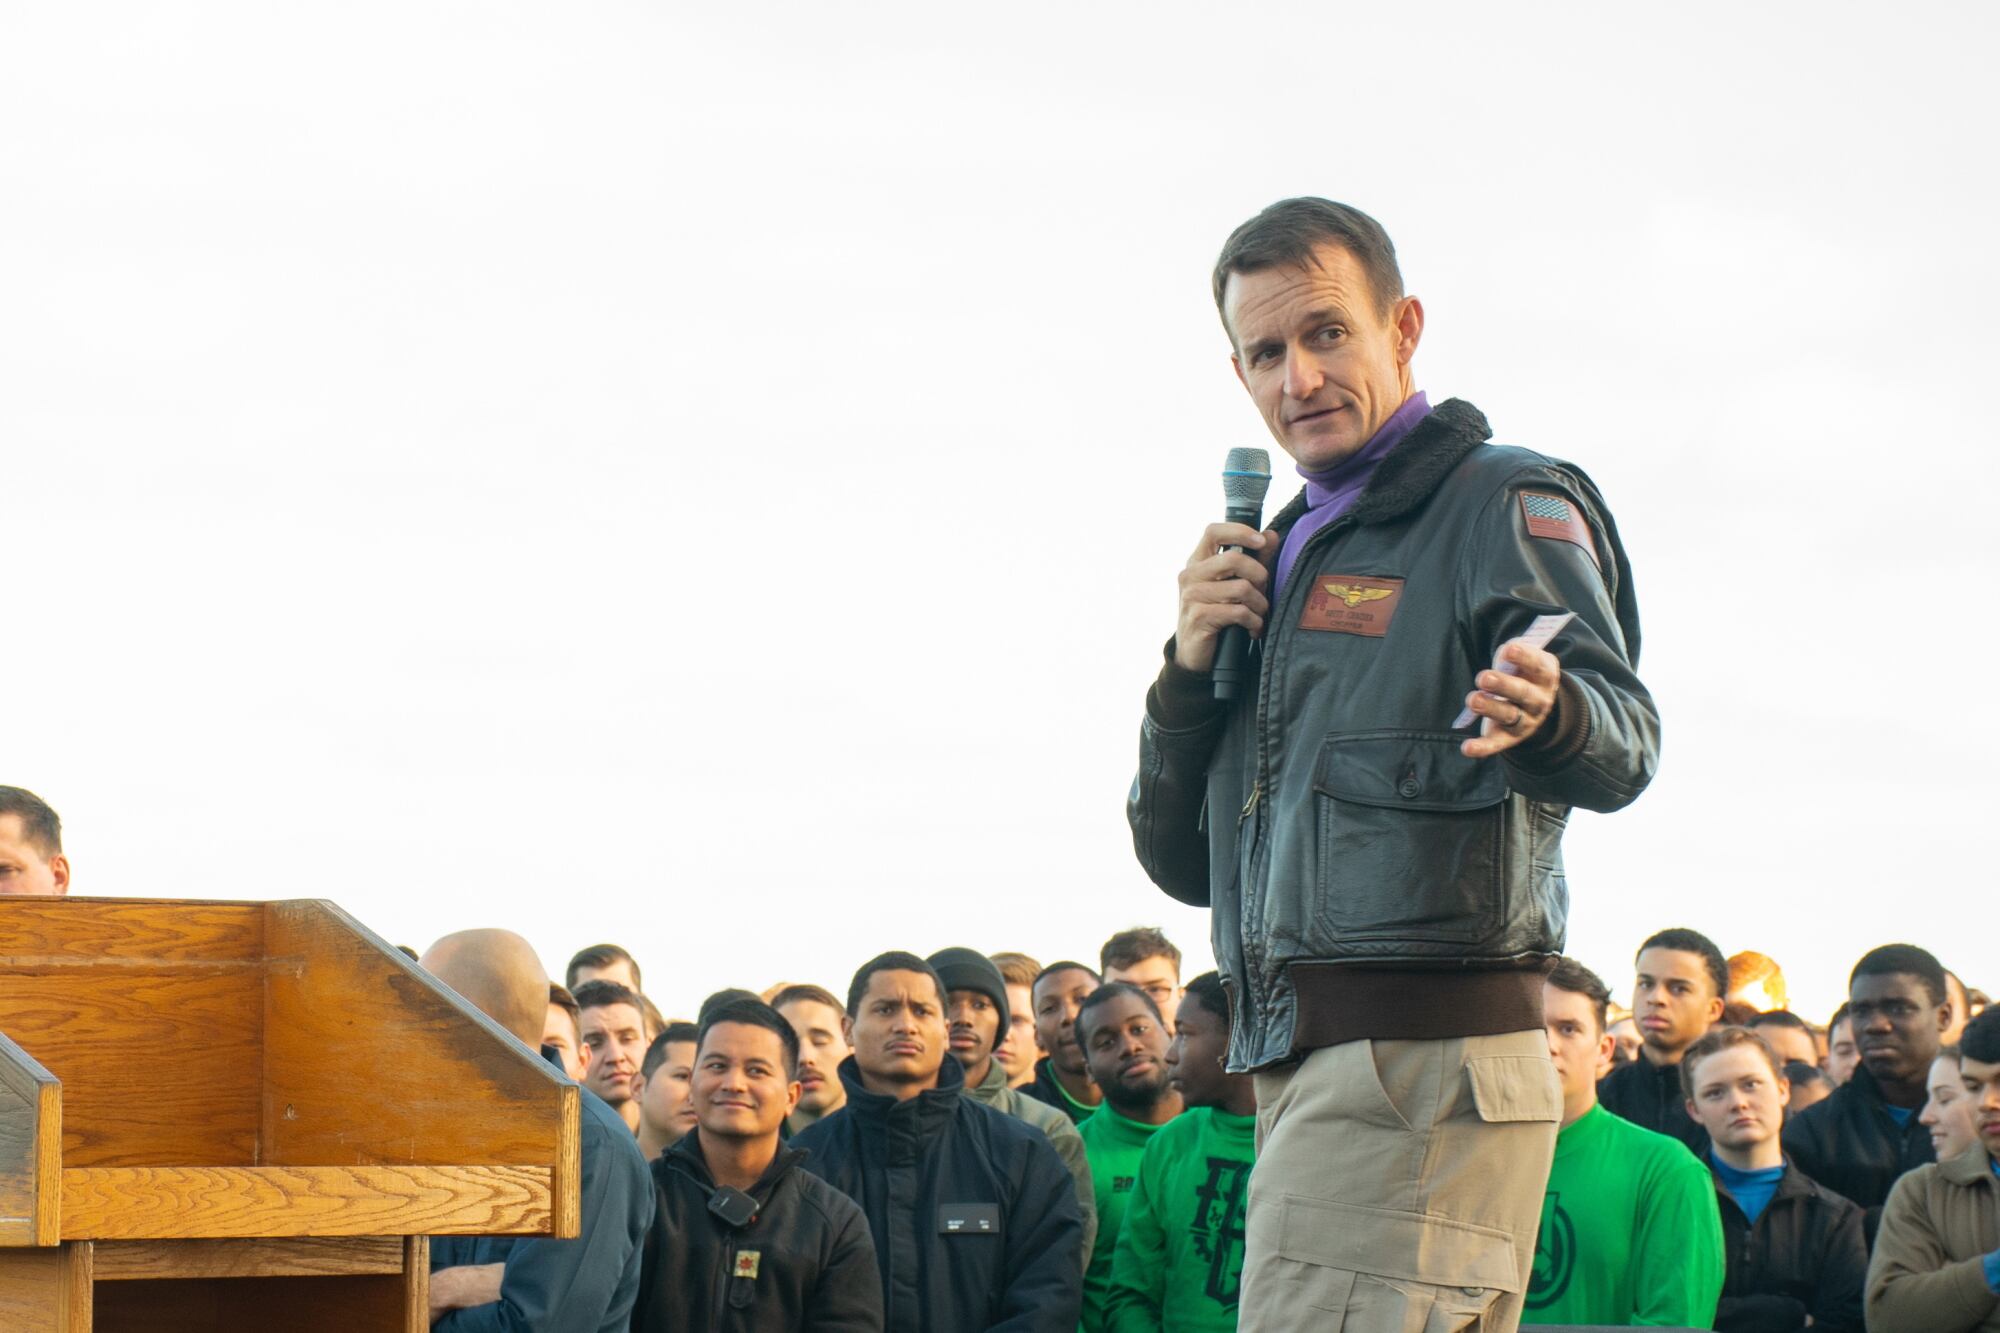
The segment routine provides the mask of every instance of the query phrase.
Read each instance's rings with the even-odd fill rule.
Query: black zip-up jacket
[[[1487,445],[1487,421],[1470,403],[1442,402],[1384,458],[1354,506],[1304,542],[1260,640],[1257,688],[1233,706],[1214,703],[1209,679],[1168,662],[1149,694],[1128,814],[1138,858],[1155,883],[1179,901],[1212,907],[1215,958],[1233,996],[1232,1071],[1263,1069],[1312,1049],[1362,1037],[1421,1039],[1511,1032],[1541,1026],[1541,979],[1563,948],[1569,904],[1559,842],[1571,807],[1613,811],[1637,798],[1657,766],[1659,716],[1635,672],[1640,632],[1630,566],[1596,487],[1575,467],[1522,449]],[[1452,720],[1498,648],[1542,614],[1569,611],[1576,617],[1549,646],[1564,668],[1555,714],[1526,742],[1495,761],[1464,758]],[[1273,522],[1286,532],[1305,510],[1301,494]]]
[[[1753,1225],[1717,1177],[1718,1198],[1728,1269],[1714,1327],[1722,1333],[1794,1333],[1805,1328],[1808,1315],[1815,1333],[1862,1333],[1864,1326],[1863,1294],[1869,1257],[1859,1208],[1850,1201],[1817,1185],[1788,1162],[1774,1195]]]
[[[1042,1131],[963,1095],[963,1072],[955,1060],[944,1060],[937,1087],[902,1101],[865,1090],[851,1055],[838,1069],[848,1096],[844,1107],[802,1131],[792,1143],[810,1154],[804,1166],[861,1204],[873,1235],[889,1333],[1073,1333],[1081,1317],[1083,1225],[1072,1178]]]
[[[1786,1123],[1782,1142],[1786,1153],[1811,1179],[1860,1205],[1865,1211],[1865,1228],[1871,1244],[1882,1208],[1896,1180],[1906,1172],[1937,1160],[1928,1130],[1913,1112],[1905,1126],[1895,1123],[1877,1083],[1864,1065],[1857,1065],[1848,1082]]]
[[[750,1192],[758,1207],[753,1220],[734,1228],[709,1208],[717,1189],[695,1133],[684,1136],[650,1164],[657,1205],[656,1219],[643,1247],[640,1283],[631,1325],[633,1333],[882,1333],[882,1298],[871,1233],[859,1206],[828,1183],[799,1169],[805,1153],[783,1147]]]
[[[1642,1055],[1614,1070],[1598,1083],[1598,1099],[1609,1111],[1644,1128],[1676,1138],[1700,1156],[1708,1153],[1709,1139],[1701,1125],[1687,1114],[1679,1065],[1656,1066]]]

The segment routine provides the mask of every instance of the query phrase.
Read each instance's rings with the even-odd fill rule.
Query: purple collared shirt
[[[1301,468],[1297,470],[1307,484],[1307,511],[1292,525],[1281,547],[1270,600],[1275,608],[1292,567],[1309,538],[1349,509],[1368,484],[1376,467],[1431,410],[1423,391],[1413,392],[1358,452],[1324,472],[1309,472]]]

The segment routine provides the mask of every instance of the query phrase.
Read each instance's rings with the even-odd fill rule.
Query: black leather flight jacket
[[[1615,811],[1638,797],[1657,768],[1658,712],[1635,672],[1640,633],[1630,567],[1603,499],[1580,469],[1526,450],[1491,445],[1484,415],[1460,399],[1441,403],[1381,463],[1354,507],[1307,540],[1266,623],[1254,697],[1218,706],[1207,678],[1168,663],[1149,694],[1128,813],[1138,858],[1154,882],[1179,901],[1212,907],[1215,959],[1233,999],[1232,1071],[1259,1070],[1345,1040],[1485,1035],[1540,1026],[1541,978],[1563,948],[1569,904],[1559,843],[1571,807]],[[1564,668],[1556,711],[1528,742],[1493,760],[1466,759],[1458,746],[1475,731],[1450,729],[1479,671],[1538,615],[1566,611],[1576,616],[1549,646]],[[1274,522],[1283,532],[1305,511],[1302,494]]]

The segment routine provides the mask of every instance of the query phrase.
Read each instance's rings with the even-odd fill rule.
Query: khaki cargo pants
[[[1299,1065],[1256,1076],[1258,1156],[1250,1182],[1239,1322],[1241,1333],[1456,1333],[1512,1333],[1520,1319],[1563,1101],[1543,1030],[1425,1041],[1355,1041],[1314,1051]]]

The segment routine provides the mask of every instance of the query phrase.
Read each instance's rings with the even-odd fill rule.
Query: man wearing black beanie
[[[1004,978],[989,958],[969,948],[953,947],[936,952],[927,959],[945,985],[950,1054],[964,1067],[965,1095],[1042,1130],[1074,1178],[1084,1221],[1083,1263],[1088,1267],[1096,1233],[1095,1192],[1083,1141],[1067,1114],[1008,1086],[1006,1072],[992,1055],[1009,1026],[1010,1014]]]

